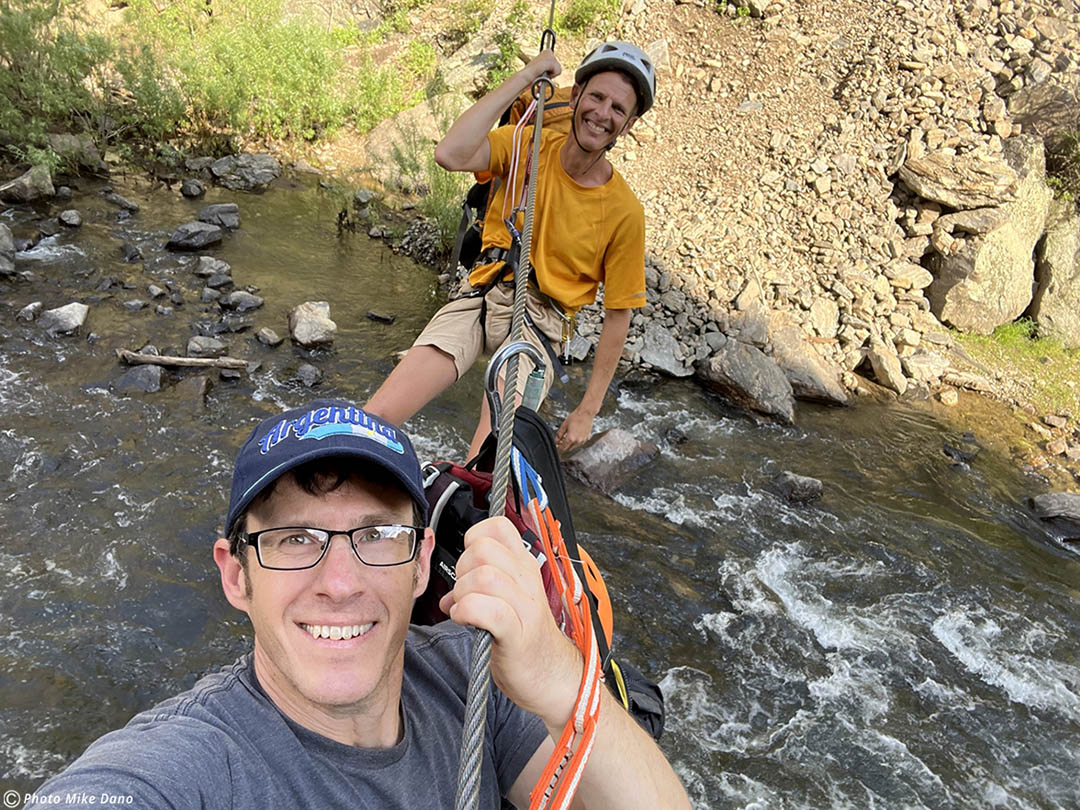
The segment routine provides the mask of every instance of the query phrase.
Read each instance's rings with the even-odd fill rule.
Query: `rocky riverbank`
[[[706,5],[639,0],[626,8],[622,35],[646,43],[660,70],[659,103],[611,155],[636,189],[647,210],[647,306],[634,316],[624,364],[675,377],[691,377],[752,413],[790,423],[797,418],[796,399],[845,405],[863,396],[958,401],[957,390],[976,391],[1029,409],[992,370],[974,361],[955,340],[955,330],[984,333],[1025,313],[1067,345],[1077,345],[1075,312],[1080,296],[1080,219],[1068,204],[1055,200],[1046,184],[1043,134],[1075,99],[1080,67],[1080,11],[1073,0],[1057,3],[969,0],[958,3],[753,3],[749,20],[731,6],[718,13]],[[281,171],[272,155],[176,158],[165,180],[180,182],[183,195],[196,198],[214,183],[239,191],[263,190]],[[1040,444],[1036,469],[1073,464],[1080,449],[1073,413],[1030,413],[1024,422]],[[453,99],[474,92],[490,58],[495,13],[474,38],[445,58],[444,72]],[[0,197],[14,203],[66,199],[71,192],[36,167],[0,187]],[[361,166],[386,152],[386,139],[405,125],[429,138],[437,133],[431,104],[386,123],[352,159]],[[177,250],[205,248],[221,239],[234,221],[218,211],[178,226],[170,244]],[[431,224],[418,219],[392,242],[397,249],[434,266],[440,261]],[[353,215],[370,236],[389,238],[396,231],[372,211],[376,194],[367,190],[356,197]],[[600,333],[600,305],[582,311],[574,351],[584,359]],[[55,141],[78,163],[99,172],[108,167],[86,138]],[[409,191],[384,155],[372,175],[396,200]],[[39,234],[77,226],[78,211],[64,209],[41,220]],[[17,243],[0,233],[0,273],[13,274]],[[104,197],[129,216],[138,206],[111,191]],[[448,286],[461,276],[444,272]],[[200,298],[216,295],[208,283]]]

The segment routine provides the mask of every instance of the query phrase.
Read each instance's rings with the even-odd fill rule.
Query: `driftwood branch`
[[[206,367],[243,370],[247,368],[247,361],[230,357],[202,358],[156,355],[133,352],[125,349],[116,349],[116,354],[120,360],[129,364],[146,364],[166,366],[191,367]]]

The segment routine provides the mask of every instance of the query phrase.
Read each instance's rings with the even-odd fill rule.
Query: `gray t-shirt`
[[[257,684],[250,653],[224,670],[201,679],[192,689],[135,716],[127,725],[98,739],[70,767],[35,791],[37,805],[46,797],[93,796],[97,805],[134,808],[231,808],[249,810],[282,807],[369,809],[454,807],[473,631],[447,622],[435,627],[412,627],[406,642],[402,694],[403,740],[389,749],[366,749],[344,745],[314,733],[285,718]],[[538,717],[523,711],[492,685],[488,705],[479,807],[498,810],[501,800],[548,733]]]

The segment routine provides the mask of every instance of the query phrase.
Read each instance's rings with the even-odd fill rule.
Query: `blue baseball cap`
[[[346,401],[321,399],[264,420],[252,432],[237,455],[225,528],[227,534],[256,497],[289,470],[313,460],[328,457],[347,457],[370,462],[381,468],[414,500],[426,524],[429,508],[424,492],[420,465],[408,436],[396,426]]]

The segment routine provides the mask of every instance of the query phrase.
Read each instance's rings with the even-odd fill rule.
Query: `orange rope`
[[[527,506],[544,547],[554,582],[562,596],[570,623],[564,630],[584,657],[583,673],[573,711],[537,784],[530,795],[530,810],[564,810],[569,807],[594,744],[599,713],[603,676],[590,613],[590,604],[582,583],[576,576],[562,537],[560,525],[548,507],[541,509],[539,501],[533,497]]]

